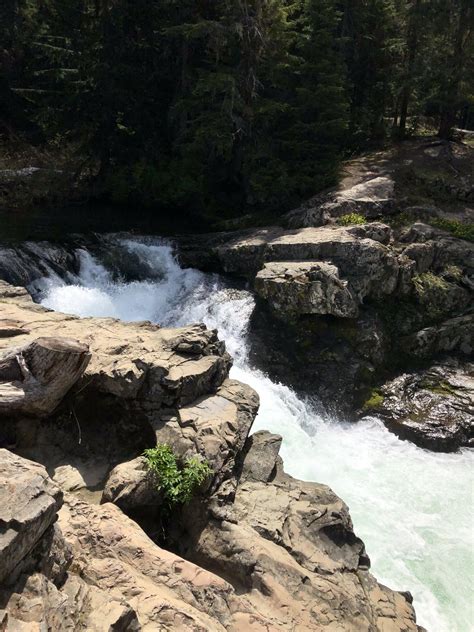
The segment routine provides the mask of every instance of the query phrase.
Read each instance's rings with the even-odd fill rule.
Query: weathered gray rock
[[[243,464],[240,476],[241,481],[247,480],[261,482],[270,482],[277,474],[277,466],[281,467],[281,460],[279,456],[279,452],[282,441],[282,436],[272,434],[267,431],[260,431],[249,436],[245,444]]]
[[[4,449],[0,449],[0,582],[5,581],[13,572],[16,567],[31,551],[38,543],[48,528],[55,522],[58,511],[62,503],[62,492],[49,478],[44,467],[36,463],[23,459]]]
[[[402,438],[411,440],[419,446],[438,451],[455,451],[460,447],[474,445],[474,365],[470,363],[462,363],[452,360],[444,363],[437,364],[426,370],[414,373],[405,373],[384,385],[380,390],[380,396],[371,412],[381,417],[389,429]]]
[[[119,626],[120,620],[137,623],[134,613],[124,604],[117,609],[109,596],[99,590],[89,586],[80,578],[69,574],[68,570],[72,560],[72,553],[55,521],[62,502],[62,493],[48,476],[43,466],[15,455],[5,450],[0,450],[0,602],[4,612],[3,630],[10,632],[54,630],[78,630],[78,624],[89,630],[138,630],[137,626]],[[84,597],[80,602],[70,598],[69,589],[73,582]]]
[[[254,629],[264,626],[265,621],[245,598],[236,595],[231,585],[219,577],[155,545],[136,524],[110,503],[95,507],[69,496],[60,514],[59,524],[74,553],[76,571],[88,584],[102,591],[112,600],[120,603],[124,600],[136,613],[142,630],[179,630],[197,632]]]
[[[430,269],[434,261],[435,253],[435,244],[432,240],[427,242],[417,243],[413,243],[403,249],[403,254],[410,259],[416,262],[416,269],[417,273],[425,273]]]
[[[153,476],[146,466],[146,461],[144,457],[140,456],[130,461],[122,463],[115,467],[110,473],[103,491],[101,503],[112,502],[122,509],[126,513],[135,509],[140,508],[155,507],[159,505],[161,501],[161,496],[157,490]]]
[[[154,429],[157,443],[167,443],[181,460],[198,455],[206,460],[213,472],[211,487],[214,489],[224,480],[232,475],[236,464],[236,459],[242,450],[257,412],[259,403],[258,395],[249,387],[235,380],[226,380],[214,395],[200,398],[191,405],[184,407],[173,413],[159,418],[151,418],[150,422]],[[163,499],[155,487],[157,482],[147,468],[144,457],[138,457],[130,461],[117,465],[110,473],[104,489],[101,502],[112,502],[120,507],[126,513],[139,509],[144,511],[159,507]]]
[[[224,271],[253,277],[266,262],[285,262],[306,261],[329,262],[338,267],[341,276],[348,280],[353,291],[361,301],[368,295],[381,296],[392,293],[397,285],[399,266],[397,256],[379,241],[361,236],[364,227],[344,227],[326,226],[318,228],[307,228],[285,232],[280,229],[262,229],[249,236],[232,241],[217,249]],[[371,229],[372,236],[376,233],[376,229]]]
[[[470,356],[474,350],[474,314],[468,314],[466,315],[448,319],[440,324],[425,328],[411,335],[402,338],[400,342],[401,348],[404,353],[415,358],[428,358],[433,357],[440,353],[457,353],[463,355]]]
[[[9,524],[21,534],[23,546],[9,547],[10,556],[5,556],[5,547],[14,540],[0,541],[2,581],[0,588],[0,598],[2,630],[9,632],[42,632],[47,629],[73,631],[80,629],[97,632],[137,632],[141,630],[182,630],[192,632],[216,632],[265,629],[267,622],[245,598],[236,595],[231,585],[219,577],[160,548],[150,540],[136,523],[129,519],[111,503],[94,506],[68,495],[60,514],[59,524],[42,529],[46,520],[39,521],[35,517],[42,515],[55,520],[60,502],[50,494],[56,487],[47,476],[43,467],[2,450],[0,456],[2,471],[8,474],[8,483],[2,480],[2,489],[14,487],[21,495],[2,497],[2,511],[6,512],[4,500],[10,501],[10,515],[5,534],[9,535]],[[12,573],[11,559],[18,561]],[[30,490],[37,490],[32,499]],[[1,516],[3,528],[6,516]],[[21,491],[27,492],[23,498]]]
[[[250,601],[270,623],[270,629],[283,630],[301,629],[318,631],[327,630],[388,630],[408,632],[417,630],[413,609],[404,596],[379,585],[368,571],[369,563],[363,544],[354,534],[347,507],[327,486],[296,481],[282,472],[275,449],[280,439],[266,432],[248,440],[241,478],[234,493],[224,497],[221,489],[211,501],[210,515],[198,521],[192,507],[186,525],[191,541],[182,544],[196,563],[213,569],[230,581],[240,594]],[[276,467],[277,473],[270,483],[265,480]],[[256,465],[263,456],[264,465],[261,469]]]
[[[51,311],[33,303],[29,297],[22,294],[19,301],[17,288],[5,285],[4,297],[0,305],[0,317],[20,323],[28,323],[28,332],[14,337],[15,346],[29,343],[39,337],[59,336],[78,340],[89,345],[92,358],[85,371],[80,387],[89,392],[93,391],[123,399],[126,405],[135,404],[142,409],[155,409],[165,405],[184,405],[218,387],[226,377],[231,363],[223,342],[218,340],[216,331],[208,330],[203,324],[174,329],[164,329],[149,322],[126,323],[110,318],[79,318]],[[12,349],[12,341],[8,338],[0,338],[0,351]]]
[[[285,317],[302,314],[331,314],[339,317],[352,318],[358,315],[358,301],[351,291],[347,280],[340,279],[337,267],[328,263],[309,261],[300,262],[275,262],[267,263],[258,273],[255,280],[255,289],[258,294],[267,301],[275,313]]]
[[[200,398],[188,406],[180,408],[177,412],[151,421],[155,431],[157,442],[169,444],[180,458],[199,455],[206,459],[214,473],[212,484],[214,488],[232,473],[237,455],[241,452],[257,412],[259,404],[258,394],[251,388],[237,381],[228,379],[222,385],[215,394]]]
[[[352,213],[362,214],[368,218],[377,218],[395,211],[395,183],[390,174],[376,175],[371,174],[362,181],[346,187],[342,186],[335,190],[314,197],[305,203],[299,208],[289,212],[286,216],[287,223],[292,228],[319,226],[328,223],[331,219]]]
[[[421,222],[416,222],[403,231],[399,237],[399,242],[410,244],[403,249],[403,253],[414,259],[419,267],[419,272],[424,272],[431,268],[437,273],[441,272],[448,266],[458,266],[461,273],[471,281],[471,287],[474,287],[474,244],[466,240],[457,238],[451,235],[446,231]]]
[[[37,338],[26,345],[8,350],[0,354],[0,415],[9,417],[29,415],[39,417],[45,417],[51,414],[70,389],[82,376],[90,359],[89,347],[72,339],[56,336]]]

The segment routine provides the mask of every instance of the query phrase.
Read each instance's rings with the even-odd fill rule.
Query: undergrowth
[[[464,223],[458,220],[443,218],[436,218],[430,221],[432,225],[447,231],[457,238],[463,239],[474,242],[474,223]]]

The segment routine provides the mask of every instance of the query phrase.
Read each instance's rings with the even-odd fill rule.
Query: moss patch
[[[368,411],[379,408],[384,402],[384,397],[379,390],[375,389],[370,393],[369,399],[368,397],[361,408],[365,411]]]
[[[432,392],[439,395],[446,396],[456,396],[457,394],[456,389],[446,382],[442,381],[436,384],[430,383],[423,383],[422,386],[423,388]]]

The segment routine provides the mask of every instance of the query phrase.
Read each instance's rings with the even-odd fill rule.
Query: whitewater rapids
[[[364,540],[376,579],[396,590],[411,590],[419,623],[430,632],[469,632],[474,622],[472,581],[474,566],[473,509],[473,451],[465,450],[456,454],[432,453],[395,437],[376,419],[364,420],[356,424],[348,424],[322,417],[310,401],[304,401],[285,385],[275,383],[249,365],[247,331],[255,300],[250,292],[230,288],[218,277],[179,267],[169,245],[153,239],[115,238],[113,247],[119,249],[123,260],[132,259],[141,271],[140,280],[126,281],[85,250],[77,251],[81,266],[78,274],[50,274],[31,288],[43,305],[56,310],[81,316],[109,316],[127,320],[151,320],[166,326],[175,326],[204,321],[209,327],[216,328],[236,361],[230,375],[254,387],[261,397],[261,408],[252,430],[266,429],[283,436],[282,454],[287,472],[298,478],[328,484],[349,506],[357,535]]]

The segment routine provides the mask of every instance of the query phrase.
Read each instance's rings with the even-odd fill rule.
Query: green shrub
[[[458,220],[443,218],[436,218],[430,222],[432,225],[447,231],[454,235],[456,237],[470,241],[474,241],[474,223],[464,223]]]
[[[155,475],[157,489],[162,492],[165,500],[170,506],[188,503],[205,480],[213,473],[208,462],[197,457],[191,457],[180,463],[170,446],[166,444],[158,444],[155,448],[151,448],[144,451],[147,467]]]
[[[337,221],[338,224],[345,226],[357,224],[364,224],[368,221],[366,219],[363,215],[356,213],[352,213],[341,216]]]

